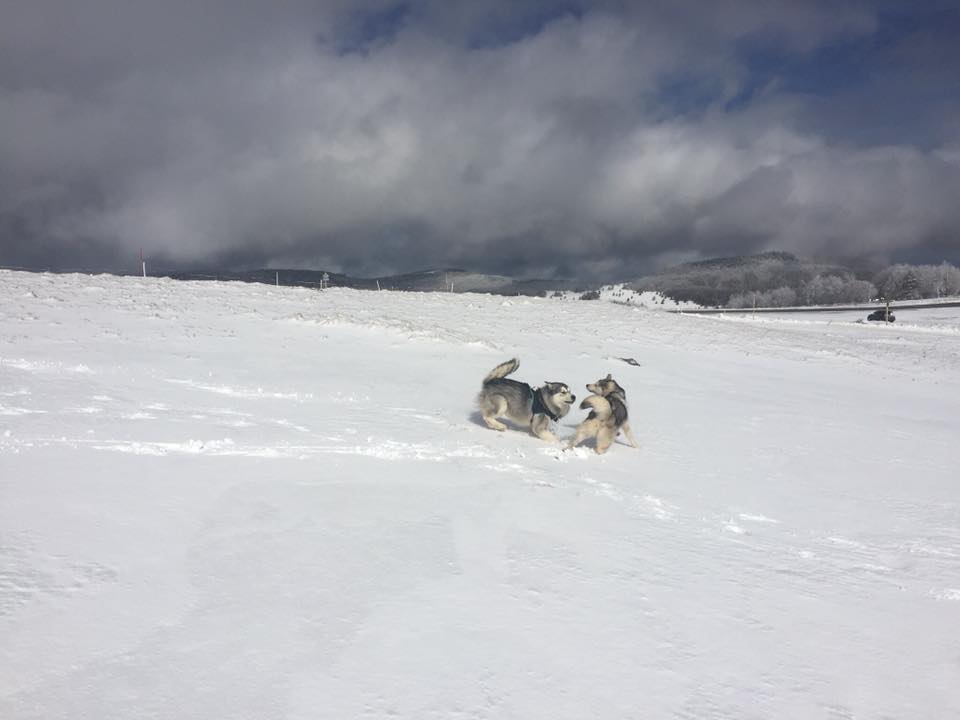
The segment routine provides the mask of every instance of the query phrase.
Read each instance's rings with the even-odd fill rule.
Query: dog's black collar
[[[535,390],[531,389],[532,397],[532,415],[544,414],[551,418],[552,421],[557,422],[560,418],[549,410],[545,404],[542,397],[542,389],[539,388]]]

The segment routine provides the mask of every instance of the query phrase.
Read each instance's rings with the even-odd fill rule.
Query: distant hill
[[[637,291],[654,290],[680,301],[686,300],[706,306],[726,306],[733,295],[789,289],[797,292],[817,277],[834,277],[847,281],[855,280],[853,273],[845,267],[800,258],[787,252],[766,252],[761,254],[720,258],[681,264],[641,278],[628,285]]]
[[[506,276],[470,272],[460,269],[430,269],[409,273],[368,278],[360,278],[329,271],[266,268],[246,271],[224,272],[211,270],[170,272],[166,274],[175,279],[186,280],[221,280],[263,283],[289,286],[320,287],[324,274],[328,275],[327,286],[332,287],[345,287],[357,289],[417,291],[424,292],[475,292],[508,295],[544,295],[548,290],[567,289],[583,289],[583,283],[536,279],[520,280]]]
[[[664,298],[679,304],[687,302],[706,307],[781,307],[841,303],[867,302],[878,297],[894,299],[929,298],[960,294],[960,270],[948,263],[937,265],[916,265],[898,264],[869,272],[864,266],[857,270],[837,264],[802,258],[786,252],[766,252],[761,254],[720,258],[684,263],[621,285],[601,287],[598,283],[569,280],[519,279],[503,275],[471,272],[457,268],[428,269],[409,273],[362,278],[330,271],[268,268],[230,272],[215,270],[177,271],[162,274],[180,280],[229,280],[319,288],[326,273],[329,287],[430,292],[472,292],[504,295],[557,296],[575,292],[577,297],[596,298],[612,293],[610,300],[665,307]]]

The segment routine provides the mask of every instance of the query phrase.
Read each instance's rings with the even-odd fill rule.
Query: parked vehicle
[[[888,315],[886,309],[879,309],[872,312],[868,315],[867,320],[872,321],[880,321],[895,322],[895,317],[892,312]]]

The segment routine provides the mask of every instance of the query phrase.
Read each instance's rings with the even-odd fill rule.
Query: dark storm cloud
[[[960,122],[956,12],[937,1],[907,12],[901,3],[748,1],[619,3],[537,2],[184,2],[37,0],[0,9],[0,264],[39,267],[132,267],[141,247],[159,266],[301,266],[374,274],[448,264],[493,272],[627,277],[668,261],[776,248],[831,257],[959,258]]]

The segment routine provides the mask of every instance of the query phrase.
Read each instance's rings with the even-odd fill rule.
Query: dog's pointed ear
[[[612,374],[608,373],[608,374],[605,379],[607,380],[611,380],[612,378]]]

